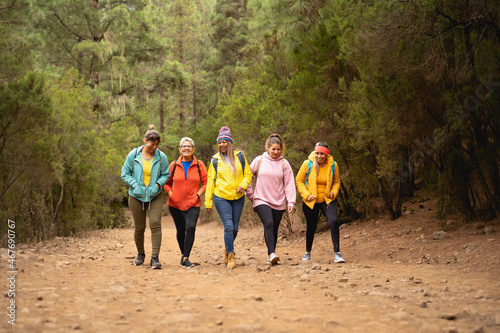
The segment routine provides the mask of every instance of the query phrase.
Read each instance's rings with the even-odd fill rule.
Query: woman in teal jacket
[[[129,207],[132,213],[135,227],[134,237],[138,253],[134,265],[142,265],[145,259],[144,240],[144,235],[146,227],[146,215],[149,211],[149,221],[151,233],[152,250],[151,265],[152,269],[157,269],[161,268],[158,256],[160,251],[162,235],[161,226],[161,221],[163,197],[162,193],[163,187],[170,177],[169,164],[166,155],[157,148],[160,142],[160,136],[152,124],[144,137],[144,145],[134,149],[129,153],[122,168],[121,177],[129,187]]]

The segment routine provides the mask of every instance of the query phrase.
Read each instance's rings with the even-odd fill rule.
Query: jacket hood
[[[142,151],[145,146],[146,145],[142,145],[136,149],[138,150],[138,151],[142,153]],[[154,156],[159,156],[160,154],[160,153],[159,149],[156,149],[154,153]]]
[[[333,156],[329,155],[327,157],[327,164],[331,166],[332,164],[333,166],[333,160],[334,162]],[[313,162],[314,162],[315,156],[315,151],[314,151],[309,155],[308,159]]]
[[[262,157],[268,159],[266,160],[275,161],[280,161],[284,158],[283,155],[278,156],[276,159],[272,158],[269,154],[268,152],[264,152],[262,155]]]

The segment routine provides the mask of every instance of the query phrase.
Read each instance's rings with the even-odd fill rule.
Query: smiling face
[[[189,161],[191,160],[194,153],[195,149],[192,144],[188,141],[184,141],[179,149],[180,154],[181,153],[183,161]]]
[[[148,153],[152,155],[154,154],[156,149],[158,148],[159,144],[159,140],[152,140],[146,141],[145,139],[145,148]]]
[[[271,144],[267,149],[269,155],[274,159],[278,158],[281,154],[281,146],[278,144]]]
[[[316,158],[318,163],[321,165],[326,162],[326,157],[328,156],[324,153],[320,152],[315,152]]]
[[[227,154],[228,148],[228,142],[225,140],[220,140],[218,143],[219,150],[224,154]]]

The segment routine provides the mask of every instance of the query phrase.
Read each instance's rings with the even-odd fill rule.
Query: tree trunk
[[[159,110],[160,126],[159,129],[160,133],[164,133],[164,96],[163,89],[160,88],[159,96],[160,101]]]
[[[196,99],[196,84],[194,80],[193,81],[193,86],[192,84],[193,94],[193,100],[192,105],[193,105],[192,109],[193,117],[192,123],[195,127],[196,125],[197,119],[197,115],[196,106],[197,108]]]

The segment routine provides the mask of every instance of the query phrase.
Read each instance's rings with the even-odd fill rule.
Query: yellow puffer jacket
[[[219,153],[213,155],[213,158],[217,158],[218,162],[217,167],[217,173],[215,187],[214,186],[215,170],[212,164],[212,159],[209,164],[207,183],[205,198],[205,208],[212,208],[213,204],[213,196],[214,194],[219,197],[228,200],[236,200],[241,198],[246,193],[235,193],[240,185],[245,190],[248,186],[252,178],[252,174],[247,160],[245,155],[245,171],[243,172],[241,163],[237,155],[239,151],[234,149],[234,154],[236,175],[233,175],[230,168],[219,154]]]
[[[317,198],[317,192],[316,179],[317,175],[314,166],[311,168],[306,188],[305,181],[309,160],[314,162],[315,156],[315,152],[312,152],[309,156],[308,160],[304,161],[296,177],[296,185],[299,192],[302,197],[305,204],[312,209],[317,200],[309,201],[305,201],[310,194]],[[337,197],[340,187],[340,180],[338,163],[335,164],[335,179],[333,179],[331,170],[334,160],[332,156],[328,154],[327,159],[327,163],[330,170],[328,176],[324,194],[325,202],[329,205]],[[331,191],[334,195],[334,199],[329,199],[329,194]]]

